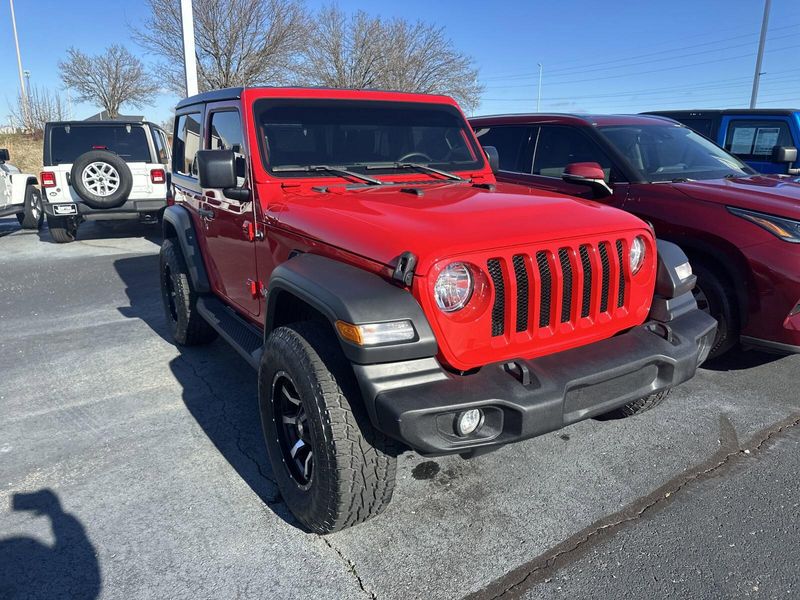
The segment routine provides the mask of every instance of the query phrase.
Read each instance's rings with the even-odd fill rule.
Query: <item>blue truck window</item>
[[[725,141],[725,149],[745,160],[769,160],[775,146],[794,146],[787,122],[778,120],[736,120],[730,121]]]

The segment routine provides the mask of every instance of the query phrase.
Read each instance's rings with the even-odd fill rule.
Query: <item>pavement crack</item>
[[[668,503],[681,491],[694,482],[709,478],[730,465],[743,456],[755,454],[784,432],[800,424],[800,415],[794,415],[755,434],[747,444],[740,446],[735,429],[726,415],[720,415],[720,448],[709,460],[683,472],[649,494],[633,502],[619,511],[601,519],[539,556],[502,576],[480,590],[466,596],[462,600],[505,600],[518,597],[522,593],[544,580],[592,547],[614,535],[622,528],[642,518],[645,514],[659,509]]]
[[[235,420],[231,418],[228,412],[228,408],[229,400],[225,397],[220,396],[216,391],[210,382],[195,366],[195,365],[182,354],[180,356],[182,360],[190,369],[195,377],[203,382],[211,396],[220,403],[221,409],[222,419],[235,433],[234,438],[238,451],[254,465],[260,476],[277,488],[277,483],[273,477],[265,473],[259,460],[250,454],[242,443],[242,432]],[[262,498],[266,505],[270,507],[283,502],[280,494],[276,494],[271,497]]]
[[[377,595],[373,592],[367,590],[362,579],[357,572],[355,564],[336,547],[324,536],[318,535],[322,542],[336,553],[346,566],[349,573],[353,576],[361,590],[372,600],[377,600]]]

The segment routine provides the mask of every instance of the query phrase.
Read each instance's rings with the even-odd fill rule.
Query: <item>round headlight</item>
[[[437,278],[434,288],[434,294],[437,305],[443,312],[452,312],[462,309],[470,299],[473,289],[473,279],[468,267],[464,263],[456,262],[448,265],[443,269]]]
[[[641,236],[637,236],[633,241],[630,250],[630,267],[632,274],[636,274],[641,268],[644,263],[646,252],[646,246],[644,240]]]

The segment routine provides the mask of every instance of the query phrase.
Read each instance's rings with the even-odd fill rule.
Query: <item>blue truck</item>
[[[714,110],[651,111],[643,114],[657,115],[670,118],[683,124],[704,136],[748,164],[756,171],[767,174],[786,174],[795,176],[800,175],[800,163],[797,156],[797,150],[800,146],[800,109],[725,109]]]

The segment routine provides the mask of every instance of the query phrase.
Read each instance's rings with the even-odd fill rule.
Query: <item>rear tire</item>
[[[75,241],[77,234],[78,225],[76,220],[71,217],[53,217],[48,214],[47,219],[48,227],[52,240],[57,243],[67,243]]]
[[[23,229],[36,230],[41,229],[44,219],[44,214],[41,194],[37,188],[33,185],[28,185],[25,190],[24,207],[24,212],[17,215],[18,220]]]
[[[273,473],[283,499],[296,518],[312,532],[325,534],[360,523],[382,512],[391,500],[395,482],[396,452],[393,442],[373,427],[366,413],[360,393],[337,341],[323,323],[303,322],[275,329],[268,338],[259,371],[259,397],[263,430]]]
[[[196,305],[198,296],[192,287],[187,268],[181,251],[178,245],[171,239],[165,239],[162,244],[160,254],[160,277],[162,298],[164,306],[166,319],[173,338],[177,344],[188,346],[207,344],[217,338],[217,333],[202,316],[198,313]]]
[[[712,347],[708,357],[709,360],[720,356],[735,346],[739,338],[739,322],[735,292],[726,279],[716,274],[702,263],[692,263],[693,270],[697,277],[697,283],[693,292],[699,308],[717,320],[718,325]]]

